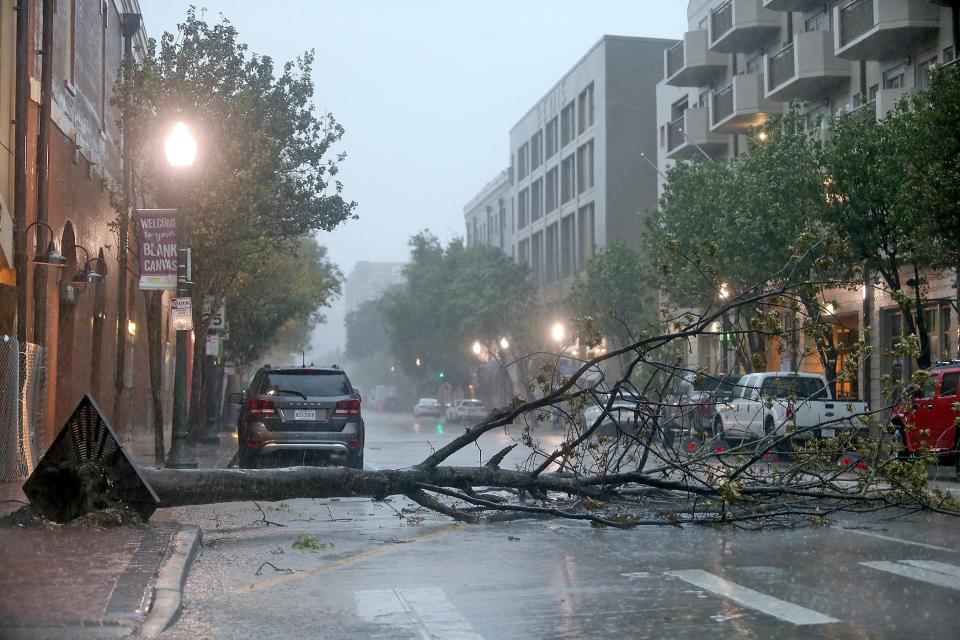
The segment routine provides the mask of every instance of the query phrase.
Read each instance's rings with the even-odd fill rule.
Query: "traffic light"
[[[442,370],[440,370],[437,375],[438,375],[438,378],[442,380],[445,378],[445,372]]]

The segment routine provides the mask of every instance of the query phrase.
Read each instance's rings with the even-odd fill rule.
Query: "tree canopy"
[[[461,239],[454,239],[445,247],[430,232],[422,232],[410,238],[411,259],[404,271],[406,281],[404,285],[386,293],[382,299],[381,307],[392,351],[403,371],[414,380],[435,379],[442,370],[445,380],[453,384],[463,384],[469,381],[474,361],[470,346],[476,341],[489,345],[496,344],[503,336],[513,341],[529,322],[533,289],[527,278],[527,268],[496,249],[483,245],[465,246]]]

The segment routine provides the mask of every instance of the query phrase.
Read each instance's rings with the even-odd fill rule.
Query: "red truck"
[[[895,407],[891,415],[891,422],[897,429],[895,437],[903,444],[906,453],[915,453],[920,450],[927,450],[945,457],[955,457],[958,445],[958,435],[957,422],[960,417],[960,396],[958,396],[958,384],[960,384],[960,361],[952,361],[947,363],[939,363],[929,369],[930,377],[921,389],[916,390],[911,401],[904,401]]]

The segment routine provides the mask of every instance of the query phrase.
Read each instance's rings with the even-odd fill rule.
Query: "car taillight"
[[[254,398],[251,398],[247,403],[246,410],[249,415],[276,415],[276,408],[273,401]]]
[[[786,419],[789,420],[793,420],[794,418],[794,412],[792,408],[788,408],[786,412]]]
[[[361,442],[356,440],[352,440],[347,443],[349,449],[360,449],[362,446]]]
[[[361,412],[361,400],[346,400],[344,401],[340,401],[336,403],[333,415],[336,417],[359,416]]]
[[[698,404],[700,413],[705,415],[711,413],[711,405],[706,402],[705,402]]]

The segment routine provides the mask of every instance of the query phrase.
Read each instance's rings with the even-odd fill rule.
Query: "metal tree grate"
[[[95,402],[88,394],[81,401],[22,488],[36,511],[57,522],[65,522],[91,511],[106,507],[119,501],[128,504],[146,521],[158,506],[159,498],[127,456],[115,433]]]

